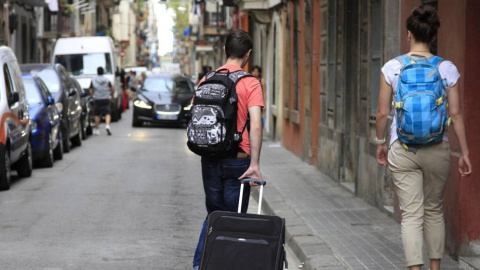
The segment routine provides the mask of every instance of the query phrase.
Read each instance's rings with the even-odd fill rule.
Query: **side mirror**
[[[76,95],[77,93],[77,91],[76,90],[72,88],[70,91],[68,96],[71,97]]]
[[[20,100],[19,95],[19,93],[18,92],[14,92],[10,97],[8,100],[9,107],[10,106],[11,106]]]
[[[48,96],[46,101],[46,105],[54,105],[55,103],[54,99],[52,97]]]

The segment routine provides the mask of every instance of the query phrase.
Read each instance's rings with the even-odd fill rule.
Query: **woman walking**
[[[431,270],[440,270],[440,262],[444,255],[445,237],[445,229],[443,213],[443,200],[446,183],[449,175],[450,161],[450,153],[447,130],[440,135],[438,142],[430,143],[408,143],[405,138],[409,138],[402,129],[404,113],[397,114],[409,102],[416,102],[397,98],[397,91],[405,92],[403,82],[408,79],[414,80],[421,76],[418,72],[408,74],[401,69],[411,64],[426,63],[424,67],[438,69],[445,91],[445,102],[443,96],[434,102],[438,107],[443,106],[450,117],[453,129],[459,142],[461,154],[458,162],[459,172],[463,178],[471,174],[471,169],[457,81],[460,76],[456,67],[452,62],[444,60],[432,54],[429,49],[431,44],[436,38],[437,30],[440,26],[440,20],[435,8],[422,5],[412,11],[406,22],[410,50],[407,54],[391,60],[383,66],[382,71],[376,124],[377,160],[380,164],[388,166],[391,171],[399,200],[402,217],[401,228],[402,238],[407,267],[413,270],[421,269],[424,262],[422,252],[425,239]],[[395,117],[390,127],[390,139],[387,146],[385,136],[388,118],[393,98],[395,107]],[[418,121],[419,117],[415,116],[404,121]],[[425,74],[424,78],[426,82],[433,74]],[[405,114],[414,113],[405,109]],[[429,125],[434,121],[427,118]],[[414,110],[422,107],[416,104]]]

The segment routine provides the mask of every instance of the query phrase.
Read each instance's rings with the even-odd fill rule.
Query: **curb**
[[[349,269],[335,253],[328,243],[316,234],[312,230],[302,217],[298,215],[296,211],[287,204],[278,190],[269,182],[268,193],[263,193],[263,212],[269,215],[276,215],[285,219],[286,226],[285,239],[286,242],[299,260],[304,263],[303,269],[312,270],[344,270]],[[251,194],[255,199],[259,200],[259,189],[252,189]]]

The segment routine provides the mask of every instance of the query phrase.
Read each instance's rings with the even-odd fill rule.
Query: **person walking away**
[[[113,97],[114,89],[109,79],[103,76],[105,70],[101,67],[97,67],[97,75],[93,78],[89,89],[90,93],[93,97],[94,103],[94,113],[95,127],[93,131],[94,135],[100,135],[99,127],[101,116],[105,115],[106,129],[107,135],[112,135],[110,128],[111,116],[111,104]]]
[[[262,142],[261,111],[264,105],[260,82],[252,76],[242,70],[246,66],[252,50],[253,44],[249,34],[242,30],[234,30],[227,36],[224,49],[227,59],[226,63],[214,72],[207,73],[201,81],[191,110],[195,110],[196,101],[205,95],[210,97],[219,91],[210,91],[212,87],[216,87],[214,78],[220,78],[217,76],[228,76],[235,83],[233,89],[238,97],[236,120],[231,121],[236,123],[236,142],[241,141],[229,156],[220,158],[203,156],[201,160],[203,184],[204,188],[207,214],[217,210],[237,212],[241,184],[239,180],[245,178],[262,179],[259,162]],[[200,262],[206,232],[207,220],[204,220],[193,261],[193,269],[198,269]],[[203,116],[195,119],[196,115],[192,116],[195,125],[202,127],[215,125],[215,115],[205,109]],[[246,185],[243,197],[242,210],[245,214],[248,207],[248,201],[251,187]],[[225,133],[217,130],[218,136],[212,135],[213,132],[208,131],[209,141],[216,140]],[[190,126],[187,130],[189,137],[189,143],[196,134],[190,134]],[[236,99],[231,96],[228,100]],[[213,80],[209,83],[209,77]]]
[[[399,201],[402,216],[401,227],[402,240],[408,269],[419,270],[424,263],[422,251],[425,239],[431,270],[439,270],[441,260],[444,256],[445,236],[445,229],[443,213],[443,199],[450,166],[450,153],[447,130],[450,120],[459,143],[461,154],[458,161],[459,171],[462,177],[470,176],[472,169],[470,163],[463,118],[461,110],[458,81],[460,74],[454,64],[432,54],[429,49],[431,43],[435,40],[440,21],[436,8],[421,5],[412,11],[406,22],[410,52],[389,61],[382,68],[376,123],[377,161],[391,170]],[[394,102],[394,117],[390,127],[390,139],[387,146],[385,137],[392,95]]]
[[[135,71],[131,71],[129,72],[128,83],[128,92],[130,100],[134,99],[134,95],[137,90],[138,80]]]
[[[264,101],[266,101],[266,82],[264,78],[262,76],[262,69],[260,66],[256,65],[252,67],[251,72],[252,76],[253,76],[259,80],[261,84],[263,96]],[[262,110],[262,117],[261,119],[262,127],[264,126],[265,112],[265,110]]]

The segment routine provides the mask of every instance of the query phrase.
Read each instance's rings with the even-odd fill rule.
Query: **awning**
[[[19,2],[26,5],[33,6],[47,6],[46,2],[44,1],[46,0],[20,0],[22,1],[18,1],[17,3]]]
[[[208,52],[213,51],[213,46],[211,45],[197,45],[196,48],[196,52]]]
[[[55,12],[57,12],[59,10],[58,5],[58,0],[45,0],[45,3],[47,3],[50,11]]]

